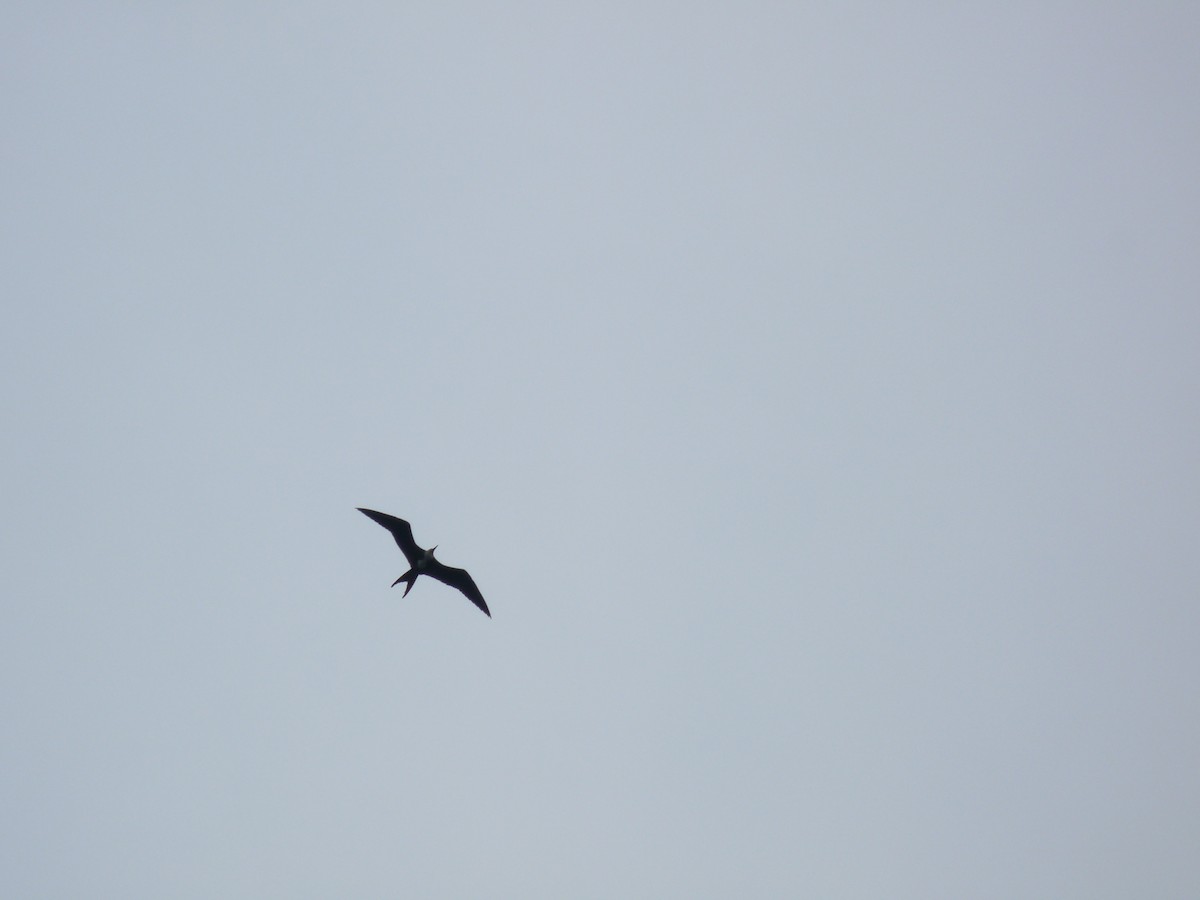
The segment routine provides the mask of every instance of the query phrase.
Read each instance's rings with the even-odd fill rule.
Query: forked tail
[[[402,582],[406,582],[406,587],[402,597],[406,597],[415,582],[417,574],[412,568],[410,570],[398,578],[392,585],[393,587]]]

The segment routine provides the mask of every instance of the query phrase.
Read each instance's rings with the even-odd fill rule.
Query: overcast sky
[[[33,898],[990,898],[1200,897],[1200,364],[1200,7],[1193,4],[435,3],[6,4],[0,14],[0,410],[0,572],[0,895]],[[410,519],[418,542],[474,574],[495,618],[428,578],[401,600],[399,549],[356,505]]]

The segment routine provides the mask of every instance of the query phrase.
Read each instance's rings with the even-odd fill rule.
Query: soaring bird
[[[358,510],[388,530],[407,559],[411,568],[391,585],[406,582],[406,588],[402,596],[406,596],[420,574],[426,574],[460,591],[490,618],[490,612],[482,595],[471,576],[464,569],[449,567],[433,557],[437,545],[428,550],[421,549],[413,538],[411,525],[406,521],[384,513],[359,507]]]

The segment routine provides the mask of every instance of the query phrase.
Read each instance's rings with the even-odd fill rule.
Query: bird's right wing
[[[358,508],[358,510],[391,532],[397,544],[407,559],[410,566],[414,566],[421,553],[414,539],[412,533],[411,525],[406,521],[390,515],[369,509]]]
[[[464,569],[449,567],[436,561],[434,565],[427,570],[426,574],[460,591],[473,603],[491,619],[490,611],[482,595],[471,576]]]

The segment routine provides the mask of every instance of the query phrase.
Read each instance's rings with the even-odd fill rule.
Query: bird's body
[[[418,576],[424,574],[457,589],[490,618],[490,611],[473,579],[465,570],[446,566],[434,557],[436,546],[427,550],[419,547],[413,538],[410,524],[406,521],[387,514],[359,507],[358,510],[388,530],[407,559],[411,568],[396,580],[392,586],[404,582],[406,586],[403,596],[407,596]]]

